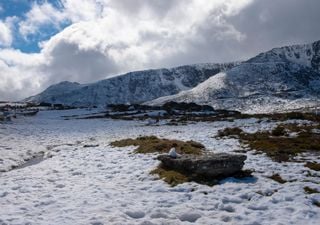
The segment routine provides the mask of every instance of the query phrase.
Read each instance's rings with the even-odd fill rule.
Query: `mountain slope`
[[[164,96],[176,94],[183,90],[187,90],[194,87],[200,83],[206,80],[210,77],[222,71],[225,71],[240,63],[227,63],[225,64],[202,64],[185,66],[169,69],[165,69],[151,70],[132,72],[100,81],[91,84],[83,85],[76,83],[64,82],[51,86],[41,93],[35,96],[30,97],[25,101],[56,103],[78,106],[103,105],[108,104],[131,103],[140,103],[158,98]]]
[[[279,48],[275,48],[267,52],[258,55],[248,60],[247,62],[252,63],[283,62],[290,62],[302,65],[310,68],[320,73],[320,41],[317,41],[311,44],[297,45],[283,47]]]
[[[245,112],[264,112],[279,111],[317,105],[320,94],[320,41],[307,45],[297,45],[289,47],[277,48],[265,53],[262,53],[244,63],[225,72],[220,73],[212,77],[190,90],[181,92],[175,95],[163,97],[150,102],[150,104],[162,104],[169,101],[188,102],[195,102],[201,104],[209,104],[216,108],[239,110]]]

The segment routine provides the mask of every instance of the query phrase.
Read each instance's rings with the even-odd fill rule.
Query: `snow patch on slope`
[[[309,68],[289,62],[285,63],[281,62],[275,63],[269,61],[264,63],[244,63],[226,72],[220,73],[212,77],[190,90],[182,92],[172,96],[168,96],[157,99],[147,103],[153,105],[161,105],[168,101],[187,102],[194,102],[200,104],[208,104],[216,108],[223,109],[238,110],[244,112],[270,112],[287,110],[292,109],[296,109],[302,107],[313,107],[319,103],[318,99],[320,95],[320,90],[318,85],[320,81],[320,74]]]
[[[267,52],[259,54],[258,56],[252,58],[247,62],[263,63],[268,62],[291,62],[312,68],[318,72],[320,72],[320,40],[311,44],[296,45],[283,47],[279,48],[275,48]]]
[[[289,46],[280,48],[276,48],[252,58],[241,64],[217,75],[200,84],[196,87],[190,90],[182,92],[172,96],[168,96],[157,99],[146,104],[160,105],[169,101],[188,102],[192,102],[211,105],[215,108],[237,110],[244,112],[257,113],[265,113],[308,108],[313,108],[319,106],[320,88],[320,40],[311,44]]]

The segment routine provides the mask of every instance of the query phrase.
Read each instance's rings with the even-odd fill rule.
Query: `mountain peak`
[[[252,58],[238,66],[234,67],[227,71],[216,75],[203,82],[196,87],[187,91],[181,92],[172,96],[167,96],[151,101],[150,104],[163,104],[168,101],[187,102],[194,102],[200,104],[208,104],[216,108],[236,110],[247,112],[265,112],[282,111],[288,109],[296,109],[307,106],[313,107],[319,105],[320,89],[320,40],[311,44],[297,45],[287,46],[279,48],[275,48],[267,52],[262,53]]]
[[[310,44],[295,45],[282,47],[273,49],[269,51],[262,53],[248,60],[247,62],[251,63],[255,63],[278,62],[292,62],[303,66],[310,67],[320,72],[320,41],[317,41]]]

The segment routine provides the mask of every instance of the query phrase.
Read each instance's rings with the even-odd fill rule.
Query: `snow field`
[[[8,124],[0,124],[0,138],[1,142],[0,157],[1,169],[7,169],[14,165],[21,164],[26,155],[32,155],[42,150],[46,152],[47,159],[35,165],[0,173],[0,224],[109,224],[113,225],[194,224],[204,225],[225,224],[317,224],[320,218],[320,209],[313,204],[314,199],[320,201],[320,194],[306,195],[302,187],[319,188],[320,174],[304,167],[302,163],[275,163],[265,156],[249,151],[244,169],[255,169],[254,178],[238,180],[233,178],[223,180],[220,185],[211,187],[194,183],[187,183],[172,187],[148,173],[158,165],[154,155],[132,154],[134,147],[113,148],[108,144],[114,140],[142,135],[154,135],[167,138],[198,141],[214,152],[231,152],[242,148],[237,139],[214,139],[217,131],[226,127],[239,126],[248,132],[271,128],[277,124],[264,122],[259,123],[254,119],[229,122],[200,123],[183,126],[144,126],[145,122],[101,120],[63,120],[60,115],[86,113],[80,110],[40,112],[37,117],[20,119]],[[280,184],[266,177],[278,172],[285,179],[292,182]],[[320,162],[319,156],[306,156]],[[84,148],[85,144],[99,146]]]

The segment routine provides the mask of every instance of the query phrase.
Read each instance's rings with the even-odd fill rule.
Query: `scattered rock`
[[[171,148],[168,154],[171,158],[177,158],[181,156],[177,154],[175,148]]]
[[[180,215],[182,216],[179,216],[180,221],[184,222],[186,221],[192,223],[196,222],[196,220],[198,220],[201,216],[201,215],[197,213],[193,213],[189,212],[191,213],[187,213]]]
[[[104,225],[104,223],[100,222],[92,222],[91,225]]]
[[[125,212],[128,216],[135,219],[139,219],[145,217],[145,213],[141,211],[129,211]]]
[[[97,147],[100,145],[98,144],[87,144],[82,147],[87,148],[92,148]]]
[[[312,204],[318,207],[320,207],[320,202],[316,200],[315,200],[311,203],[314,203]]]
[[[13,166],[12,169],[21,169],[31,166],[38,164],[45,160],[47,158],[44,158],[44,154],[45,153],[41,152],[36,155],[32,156],[33,157],[27,160],[22,164],[17,166]]]

